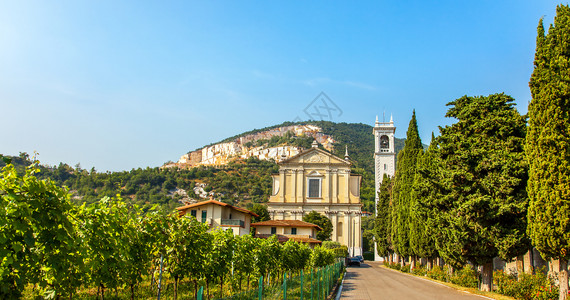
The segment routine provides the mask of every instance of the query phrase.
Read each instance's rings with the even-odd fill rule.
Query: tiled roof
[[[297,242],[315,244],[321,244],[322,242],[318,240],[312,238],[300,236],[298,237],[281,235],[277,234],[278,242],[283,243],[284,243],[291,239],[292,240]],[[272,236],[274,236],[270,234],[259,234],[254,237],[259,238],[261,238],[266,239]]]
[[[318,230],[323,230],[318,225],[298,220],[270,220],[261,222],[253,223],[250,225],[254,227],[267,226],[272,226],[291,227],[313,227],[317,229]]]
[[[246,209],[240,208],[212,199],[209,200],[179,207],[175,208],[179,211],[180,215],[183,215],[187,209],[198,207],[209,204],[213,204],[237,210],[244,213],[249,214],[253,216],[258,217],[258,215]]]

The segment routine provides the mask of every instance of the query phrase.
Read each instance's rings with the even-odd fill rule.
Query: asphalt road
[[[348,267],[342,290],[341,299],[361,300],[370,299],[399,299],[397,300],[412,299],[463,300],[481,300],[490,298],[459,291],[432,281],[381,267],[379,262],[367,262],[358,267]]]

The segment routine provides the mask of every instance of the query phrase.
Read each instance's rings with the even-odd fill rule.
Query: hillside
[[[170,211],[181,203],[214,197],[230,204],[247,207],[255,203],[262,203],[267,201],[271,192],[272,181],[271,174],[279,171],[275,160],[283,155],[290,156],[309,147],[314,139],[323,143],[321,147],[343,158],[346,144],[351,158],[355,163],[352,171],[363,175],[361,198],[364,205],[363,210],[373,211],[374,192],[373,159],[374,145],[371,126],[363,124],[336,123],[323,121],[313,121],[300,123],[286,123],[241,134],[188,153],[193,153],[199,150],[219,154],[206,156],[207,160],[196,163],[179,162],[155,168],[135,169],[130,171],[98,173],[94,169],[90,171],[62,163],[57,166],[42,166],[40,177],[53,179],[59,186],[67,186],[75,202],[93,202],[105,196],[120,196],[144,207],[148,207],[157,204]],[[12,157],[13,162],[21,172],[31,161],[27,155],[23,153],[18,157]],[[403,148],[403,139],[396,139],[396,152]],[[217,149],[221,151],[215,152],[203,149]],[[227,143],[234,143],[230,148]],[[0,160],[0,167],[4,164]]]

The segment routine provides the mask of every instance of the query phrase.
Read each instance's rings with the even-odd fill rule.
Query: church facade
[[[312,148],[304,151],[295,156],[278,162],[279,168],[279,174],[273,175],[273,186],[272,193],[267,204],[272,220],[302,220],[303,216],[313,211],[319,212],[329,218],[333,226],[331,240],[347,246],[349,251],[349,255],[362,255],[361,232],[361,210],[360,193],[361,175],[351,174],[351,163],[346,154],[345,160],[318,148],[315,140]]]

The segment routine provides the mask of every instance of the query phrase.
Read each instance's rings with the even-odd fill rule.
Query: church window
[[[384,171],[388,170],[387,169],[387,164],[384,164]]]
[[[309,198],[320,198],[321,196],[321,179],[319,178],[309,178],[308,180],[308,184],[307,193]]]
[[[386,135],[384,135],[380,137],[380,148],[383,149],[388,149],[389,147],[389,137]]]
[[[292,235],[296,235],[297,233],[297,228],[291,228],[291,233]]]

